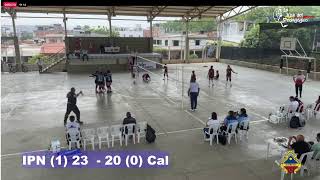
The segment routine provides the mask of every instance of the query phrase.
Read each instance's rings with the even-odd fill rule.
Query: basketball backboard
[[[287,37],[283,37],[281,38],[280,49],[283,50],[292,50],[292,51],[296,50],[296,45],[297,39],[295,38]]]

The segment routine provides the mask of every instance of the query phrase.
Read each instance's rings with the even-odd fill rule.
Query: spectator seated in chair
[[[320,95],[315,103],[315,105],[314,109],[315,113],[318,112],[320,112]]]
[[[126,115],[126,119],[125,117],[122,124],[124,125],[129,124],[136,124],[136,119],[132,117],[130,112],[127,112]],[[122,131],[124,131],[123,129]],[[133,130],[134,132],[134,129]]]
[[[297,109],[296,108],[296,112],[301,113],[303,112],[304,108],[304,104],[300,99],[296,97],[295,100],[296,101],[297,101],[299,105]]]
[[[301,135],[293,136],[289,137],[288,146],[288,148],[294,150],[294,151],[297,155],[298,160],[299,159],[301,155],[305,153],[310,152],[311,148],[310,144],[306,142],[304,136],[300,134]],[[303,159],[302,161],[303,165],[306,160],[304,159]],[[293,142],[292,144],[292,140],[295,140],[294,144]]]
[[[314,143],[311,148],[311,151],[314,151],[313,157],[311,158],[318,160],[320,160],[320,133],[318,133],[316,137],[317,143]]]
[[[213,125],[215,125],[219,126],[220,124],[220,122],[218,121],[216,112],[212,112],[211,117],[209,117],[208,121],[206,123],[206,128],[205,126],[203,130],[206,136],[206,138],[210,138],[209,134],[208,130],[209,131],[209,127]],[[211,133],[212,133],[214,132],[209,132]]]
[[[241,122],[249,120],[248,116],[246,112],[246,109],[245,108],[241,108],[240,111],[240,113],[237,117],[237,118],[239,125],[238,125],[240,129],[240,130],[244,130],[243,127],[243,125],[241,125]],[[249,130],[249,125],[248,128],[245,130]]]
[[[290,102],[289,102],[287,114],[288,114],[288,118],[290,119],[292,117],[299,107],[299,103],[294,96],[290,96],[289,99]]]
[[[225,125],[221,126],[220,130],[222,131],[226,131],[229,124],[231,123],[238,122],[237,118],[236,117],[236,112],[232,111],[230,111],[229,110],[228,115],[224,120],[224,124]]]
[[[69,118],[70,121],[67,123],[65,127],[66,127],[66,134],[67,144],[69,143],[68,139],[72,136],[74,136],[79,133],[80,135],[79,139],[81,137],[80,130],[80,124],[77,122],[75,122],[75,116],[71,115]]]

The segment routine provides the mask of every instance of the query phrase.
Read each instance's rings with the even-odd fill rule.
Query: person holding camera
[[[77,122],[80,124],[84,124],[82,123],[84,122],[80,121],[80,111],[76,104],[77,102],[77,97],[81,94],[83,95],[82,91],[78,92],[80,93],[76,93],[75,94],[76,90],[73,86],[66,96],[67,100],[68,99],[66,112],[65,114],[64,121],[64,125],[66,125],[67,121],[67,119],[69,115],[71,112],[71,111],[75,113],[77,118]]]

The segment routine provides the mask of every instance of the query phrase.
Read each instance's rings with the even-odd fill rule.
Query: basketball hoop
[[[312,59],[314,62],[314,77],[316,80],[316,59],[313,57],[308,57],[305,51],[300,42],[297,38],[287,37],[283,37],[281,38],[280,49],[283,53],[281,56],[282,61],[284,58],[286,61],[286,67],[287,75],[289,74],[288,65],[288,58],[295,58],[297,59],[308,60],[307,77],[308,79],[310,71]],[[297,49],[297,45],[299,46],[302,51],[303,52],[298,52]],[[280,67],[280,72],[281,74],[282,67]]]

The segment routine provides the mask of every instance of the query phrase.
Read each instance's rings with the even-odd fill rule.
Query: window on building
[[[173,46],[179,46],[179,40],[173,40]]]
[[[195,40],[195,45],[198,46],[200,45],[200,40]]]
[[[161,45],[162,43],[162,41],[161,40],[157,40],[157,45]]]
[[[153,40],[153,44],[156,44],[158,42],[155,40]]]
[[[168,46],[168,40],[165,40],[165,46]]]
[[[244,22],[239,22],[238,24],[239,28],[239,32],[243,32],[244,28]]]

